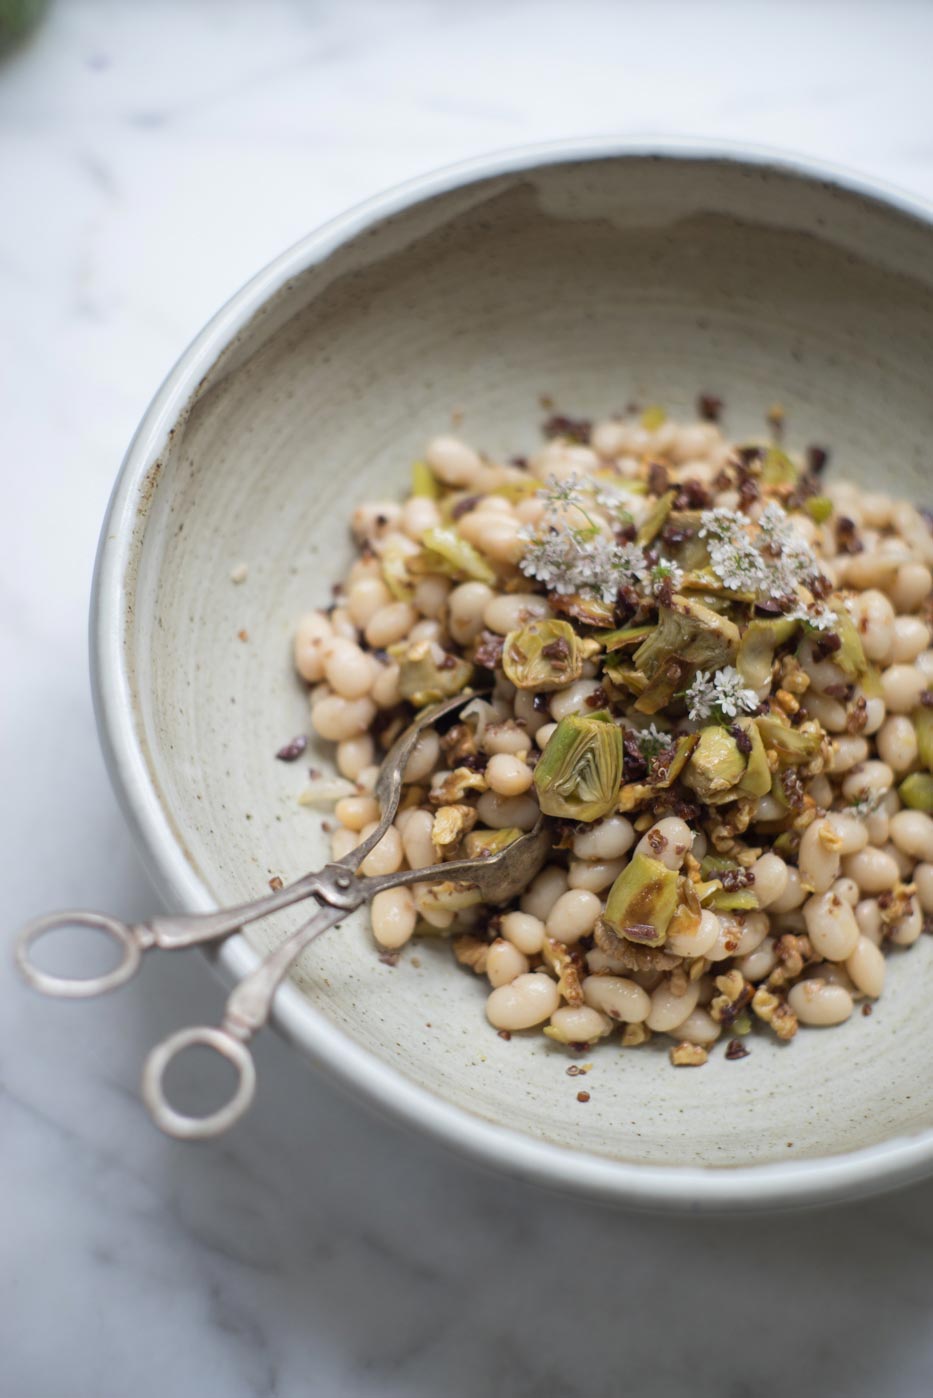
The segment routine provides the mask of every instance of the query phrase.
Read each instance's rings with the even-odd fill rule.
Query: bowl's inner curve
[[[367,232],[285,289],[212,373],[163,460],[141,510],[129,651],[138,723],[158,790],[188,857],[220,904],[260,894],[273,874],[288,880],[329,857],[320,814],[296,805],[307,765],[275,762],[274,750],[306,726],[306,699],[290,668],[290,632],[301,611],[325,603],[352,556],[346,523],[355,503],[400,493],[425,439],[462,411],[462,433],[491,452],[534,448],[542,393],[571,413],[602,414],[636,400],[687,416],[700,389],[723,396],[729,433],[760,432],[763,412],[776,400],[787,407],[790,442],[831,444],[835,470],[923,500],[933,420],[929,382],[933,295],[922,268],[933,265],[930,229],[858,197],[789,175],[715,162],[628,160],[562,166],[495,180],[439,197]],[[730,1064],[718,1052],[702,1071],[672,1070],[663,1047],[593,1049],[584,1106],[564,1052],[535,1036],[499,1040],[483,1018],[484,983],[460,969],[441,943],[414,945],[394,969],[382,963],[357,918],[321,940],[298,969],[299,984],[319,1013],[402,1074],[468,1111],[552,1142],[634,1162],[735,1165],[834,1153],[919,1129],[933,1120],[933,1077],[921,1067],[933,1053],[929,940],[891,961],[887,991],[871,1016],[829,1031],[806,1030],[787,1048],[756,1035],[750,1058]],[[294,919],[249,933],[264,948]],[[244,561],[249,579],[235,587],[229,573]],[[326,770],[330,755],[309,750],[310,761]]]

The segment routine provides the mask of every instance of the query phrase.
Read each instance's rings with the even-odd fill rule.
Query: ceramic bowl
[[[785,405],[791,442],[829,444],[837,471],[919,500],[928,498],[929,443],[933,440],[933,231],[928,210],[853,178],[762,153],[671,146],[637,149],[609,141],[517,151],[439,173],[378,198],[306,238],[259,274],[205,328],[160,389],[128,452],[102,534],[92,623],[96,700],[111,772],[156,881],[172,908],[207,909],[260,895],[274,874],[288,880],[329,858],[320,816],[296,804],[307,772],[273,760],[278,746],[307,727],[307,696],[290,669],[290,634],[301,612],[325,603],[352,556],[346,521],[357,502],[401,493],[426,439],[461,414],[463,434],[492,453],[534,448],[544,393],[572,414],[600,414],[637,400],[690,416],[699,390],[721,395],[730,434],[759,431],[769,404]],[[892,959],[887,990],[872,1014],[828,1031],[804,1030],[789,1047],[755,1036],[750,1057],[729,1063],[719,1051],[701,1071],[672,1070],[665,1051],[595,1047],[584,1106],[564,1053],[538,1035],[500,1040],[484,1020],[484,985],[458,968],[443,944],[418,944],[393,969],[380,962],[361,917],[353,917],[311,949],[276,999],[275,1023],[300,1052],[371,1102],[490,1166],[596,1199],[675,1208],[777,1206],[853,1195],[927,1173],[933,1160],[932,940]],[[217,961],[225,977],[240,977],[300,916],[296,912],[225,943]],[[310,748],[308,758],[327,770],[331,754]],[[230,572],[244,562],[249,578],[235,586]]]

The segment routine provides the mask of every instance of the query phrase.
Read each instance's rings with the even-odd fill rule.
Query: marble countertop
[[[148,398],[179,351],[221,301],[282,247],[355,200],[426,168],[501,145],[598,131],[683,133],[754,140],[846,163],[933,197],[933,8],[919,3],[620,3],[499,0],[229,0],[59,0],[32,41],[0,64],[0,408],[3,496],[0,511],[0,816],[5,926],[48,906],[86,903],[140,916],[154,903],[109,788],[93,731],[85,647],[86,606],[97,529],[120,457]],[[267,1033],[256,1046],[263,1089],[250,1119],[220,1145],[193,1148],[162,1139],[136,1103],[137,1068],[148,1045],[172,1028],[216,1016],[220,990],[198,955],[155,958],[135,984],[98,1005],[52,1005],[24,992],[0,956],[0,1390],[11,1398],[304,1395],[594,1398],[626,1392],[713,1398],[781,1398],[788,1393],[914,1398],[932,1387],[933,1183],[862,1205],[771,1220],[686,1221],[608,1213],[488,1175],[364,1112]]]

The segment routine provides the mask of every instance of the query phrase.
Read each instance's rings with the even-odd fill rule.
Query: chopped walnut
[[[810,686],[810,678],[804,670],[795,655],[786,655],[781,660],[779,669],[780,689],[795,696],[803,695]]]
[[[617,935],[601,918],[597,918],[594,931],[596,945],[628,970],[634,972],[671,970],[680,965],[684,958],[666,952],[661,948],[655,948],[639,945]]]
[[[551,938],[546,938],[542,947],[542,959],[546,967],[557,979],[558,990],[564,1000],[571,1006],[578,1007],[584,1004],[582,985],[582,973],[584,966],[583,953]]]
[[[740,971],[734,969],[715,978],[715,985],[721,993],[710,1001],[709,1010],[711,1017],[726,1028],[730,1028],[753,999],[755,987],[745,980]]]
[[[489,947],[487,943],[470,934],[465,933],[451,937],[451,944],[458,963],[470,967],[478,976],[485,973],[486,964]]]
[[[764,987],[759,986],[755,992],[750,1005],[757,1016],[770,1026],[777,1036],[783,1040],[789,1040],[796,1034],[798,1026],[797,1018],[784,1001]]]
[[[797,979],[805,966],[819,960],[807,935],[786,933],[778,938],[774,948],[778,964],[768,977],[767,986],[772,990],[781,988]]]
[[[457,723],[440,739],[440,745],[449,765],[453,767],[459,766],[464,758],[477,756],[477,749],[473,731],[467,723]]]
[[[622,1044],[626,1047],[637,1047],[650,1041],[653,1033],[642,1023],[629,1023],[624,1026],[621,1037]]]
[[[757,799],[743,797],[726,807],[716,808],[711,817],[709,832],[713,844],[719,853],[728,853],[731,849],[736,835],[744,833],[753,818],[757,805]]]
[[[441,852],[447,851],[475,826],[477,819],[476,808],[463,804],[441,806],[434,816],[431,839],[434,845]]]
[[[480,792],[487,790],[486,778],[480,773],[475,772],[466,767],[461,766],[448,773],[438,785],[432,786],[428,798],[431,805],[439,807],[458,803],[467,791],[474,790]]]
[[[703,1066],[708,1060],[708,1051],[703,1047],[683,1040],[669,1050],[670,1061],[675,1066]]]
[[[800,704],[793,694],[787,690],[782,688],[777,690],[773,698],[773,702],[785,712],[790,717],[796,715],[800,709]]]
[[[690,977],[683,964],[672,971],[669,979],[668,986],[671,993],[676,997],[680,997],[687,993],[690,983]]]
[[[897,882],[893,890],[880,893],[877,899],[881,921],[888,931],[909,916],[912,911],[912,898],[916,890],[916,885]]]

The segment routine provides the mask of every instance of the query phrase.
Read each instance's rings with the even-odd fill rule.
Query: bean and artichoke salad
[[[418,709],[448,697],[476,692],[454,722],[422,735],[406,769],[403,803],[394,824],[361,866],[367,875],[499,852],[545,817],[554,842],[547,864],[509,908],[478,905],[475,891],[453,881],[383,891],[370,909],[374,936],[387,960],[415,935],[446,936],[457,961],[488,983],[487,1018],[500,1035],[539,1028],[554,1042],[580,1052],[611,1036],[630,1049],[666,1035],[674,1065],[699,1066],[722,1035],[729,1060],[745,1057],[754,1029],[786,1042],[805,1026],[838,1025],[881,995],[889,950],[912,946],[933,918],[933,531],[926,511],[828,473],[825,448],[789,449],[782,412],[773,408],[760,439],[732,443],[722,432],[720,400],[703,396],[695,423],[676,423],[654,406],[596,423],[554,415],[536,455],[493,460],[455,436],[437,436],[414,466],[408,499],[361,504],[351,520],[359,555],[329,608],[305,615],[295,633],[295,668],[310,687],[312,729],[336,745],[337,778],[314,778],[302,801],[333,805],[332,850],[340,859],[375,828],[379,814],[373,791],[380,758]]]

